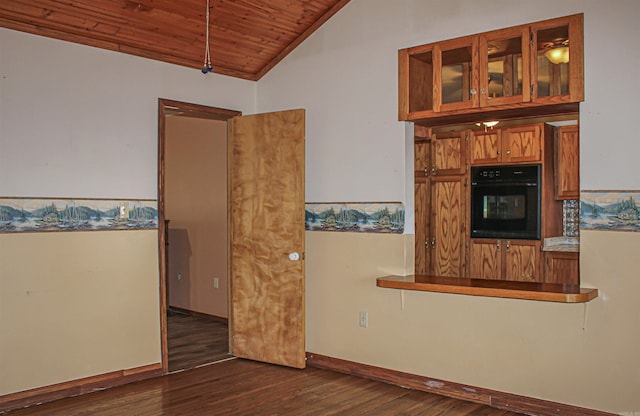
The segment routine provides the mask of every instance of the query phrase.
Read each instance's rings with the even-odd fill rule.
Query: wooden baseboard
[[[532,415],[547,416],[614,416],[616,414],[559,403],[482,388],[455,383],[382,368],[307,352],[307,364],[314,367],[322,368],[379,381],[408,388],[487,405],[495,408]]]
[[[171,305],[168,309],[176,312],[184,314],[193,316],[197,316],[209,318],[223,323],[228,324],[228,318],[218,316],[200,312],[193,311],[188,309],[172,306]]]
[[[149,365],[128,369],[116,371],[80,379],[9,394],[0,397],[0,414],[8,411],[65,398],[88,393],[162,375],[162,367],[161,363],[157,363]]]

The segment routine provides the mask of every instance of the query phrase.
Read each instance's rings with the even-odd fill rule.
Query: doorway
[[[164,373],[191,368],[229,357],[227,319],[228,315],[227,270],[228,255],[227,222],[227,149],[227,120],[242,113],[233,111],[163,99],[158,100],[158,206],[161,312],[162,361]]]

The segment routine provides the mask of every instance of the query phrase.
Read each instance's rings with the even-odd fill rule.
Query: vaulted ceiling
[[[202,70],[205,60],[207,0],[0,0],[0,26],[34,34],[126,53]],[[213,72],[250,80],[258,80],[346,4],[350,0],[209,0],[209,41]]]

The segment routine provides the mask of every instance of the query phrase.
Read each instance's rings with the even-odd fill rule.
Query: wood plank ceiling
[[[198,69],[203,69],[206,34],[206,0],[0,0],[0,27],[121,52]],[[210,0],[210,47],[213,72],[249,80],[258,80],[346,4],[349,0]]]

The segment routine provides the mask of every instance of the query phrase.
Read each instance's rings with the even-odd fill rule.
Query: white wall
[[[122,54],[7,30],[0,28],[0,197],[119,198],[157,199],[157,99],[164,98],[253,113],[255,109],[256,83],[213,74],[205,75],[199,71]],[[115,371],[160,362],[159,280],[157,231],[102,231],[98,232],[0,235],[0,395]]]
[[[600,297],[586,305],[570,305],[414,292],[375,288],[375,276],[413,271],[412,236],[373,236],[307,232],[307,351],[458,382],[612,412],[640,412],[640,375],[635,364],[640,361],[640,327],[633,295],[639,288],[633,250],[640,242],[638,233],[583,232],[581,263],[583,285],[599,287]],[[634,113],[640,88],[635,68],[640,65],[639,32],[640,3],[634,0],[540,0],[443,1],[433,0],[353,0],[258,83],[258,111],[303,107],[307,109],[307,202],[403,200],[411,210],[412,181],[406,147],[405,123],[397,121],[397,49],[581,12],[585,13],[585,102],[581,104],[581,189],[640,189],[640,166],[636,161],[640,149]],[[369,311],[369,329],[357,328],[358,311]]]
[[[0,28],[0,196],[94,197],[103,198],[157,198],[157,98],[165,98],[253,113],[255,108],[256,83],[213,74],[203,75],[200,71],[90,47],[45,38]]]

